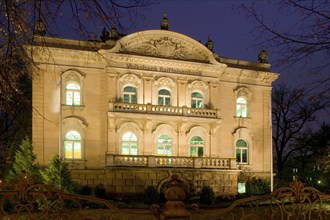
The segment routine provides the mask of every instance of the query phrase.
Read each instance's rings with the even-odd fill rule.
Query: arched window
[[[236,142],[236,161],[237,163],[246,164],[248,163],[248,148],[247,143],[243,140],[241,139]]]
[[[171,104],[171,95],[169,91],[165,89],[161,89],[160,91],[159,89],[158,96],[158,105],[166,106],[170,106]]]
[[[70,131],[66,133],[64,143],[64,149],[65,153],[64,154],[66,159],[81,159],[82,157],[82,147],[81,134],[76,131]]]
[[[81,93],[80,86],[79,84],[75,82],[70,82],[72,83],[67,84],[65,88],[66,90],[65,94],[66,96],[66,105],[72,105],[77,106],[81,105]]]
[[[202,157],[204,154],[204,142],[202,138],[198,136],[194,136],[191,140],[190,143],[190,156],[195,157]]]
[[[123,99],[124,103],[129,103],[136,104],[137,102],[137,97],[136,88],[131,86],[126,86],[123,91]]]
[[[197,92],[193,92],[191,95],[191,107],[194,108],[203,108],[203,97],[201,93]]]
[[[122,154],[127,155],[137,155],[137,136],[132,132],[126,132],[122,137]]]
[[[163,134],[159,136],[157,142],[157,150],[156,154],[159,155],[171,156],[172,141],[170,137],[168,135],[164,134]]]
[[[236,116],[239,117],[247,117],[248,111],[247,103],[247,99],[243,97],[239,97],[238,99],[237,97],[236,104]]]

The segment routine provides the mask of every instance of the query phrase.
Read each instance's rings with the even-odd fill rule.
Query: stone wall
[[[155,185],[159,191],[171,180],[171,175],[176,173],[179,177],[179,179],[186,187],[188,192],[195,194],[199,193],[202,186],[207,185],[212,187],[217,195],[235,195],[237,192],[238,171],[205,169],[189,169],[167,168],[136,168],[114,167],[101,170],[72,170],[72,178],[81,185],[87,185],[93,187],[99,184],[103,184],[105,186],[107,193],[114,194],[138,194],[143,193],[145,188],[149,185]]]

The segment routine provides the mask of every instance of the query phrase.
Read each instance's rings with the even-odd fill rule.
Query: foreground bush
[[[155,186],[151,185],[147,186],[147,187],[144,192],[144,200],[145,204],[149,204],[149,205],[158,203],[159,201],[159,197],[160,197],[159,193],[156,188]]]
[[[201,204],[210,205],[214,204],[216,199],[215,194],[213,190],[210,186],[203,186],[200,193],[200,202]]]
[[[257,195],[266,194],[270,193],[270,180],[266,178],[254,177],[250,177],[246,183],[246,193],[249,195]]]

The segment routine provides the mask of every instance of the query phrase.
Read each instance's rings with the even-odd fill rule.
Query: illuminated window
[[[190,156],[195,157],[202,157],[204,154],[204,142],[202,138],[198,136],[194,136],[191,140],[190,143]]]
[[[198,92],[194,92],[193,94],[192,92],[191,99],[191,107],[194,108],[203,108],[203,98],[202,94]]]
[[[123,91],[123,99],[124,103],[130,103],[135,104],[137,103],[137,99],[136,88],[131,86],[126,86]]]
[[[158,105],[166,106],[170,106],[171,104],[171,95],[169,91],[165,89],[161,89],[160,91],[159,89],[158,96]]]
[[[77,83],[73,82],[66,85],[66,105],[72,105],[77,106],[81,105],[81,94],[80,85]]]
[[[248,162],[248,148],[247,144],[243,139],[242,141],[241,139],[236,142],[236,162],[238,163],[247,164]]]
[[[70,131],[66,133],[64,142],[65,158],[68,159],[81,159],[82,157],[82,149],[81,144],[82,146],[81,135],[76,131]]]
[[[239,117],[247,117],[248,108],[247,106],[247,102],[246,98],[242,97],[238,97],[240,98],[237,98],[236,103],[236,116]]]
[[[137,137],[134,133],[130,132],[126,132],[122,137],[122,154],[127,155],[137,155]]]
[[[159,136],[157,142],[157,150],[156,154],[158,155],[171,156],[171,148],[172,142],[171,138],[167,135],[165,134],[163,134]]]

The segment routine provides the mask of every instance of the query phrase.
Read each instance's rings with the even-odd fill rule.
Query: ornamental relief
[[[125,74],[119,78],[119,81],[121,85],[126,84],[130,84],[135,86],[138,87],[138,86],[141,82],[141,79],[135,75],[128,73],[130,74]]]
[[[187,45],[182,41],[168,37],[159,37],[155,38],[150,38],[146,39],[138,44],[128,44],[124,45],[120,52],[132,52],[138,54],[149,56],[166,58],[170,58],[184,60],[197,60],[205,62],[210,62],[208,56],[204,54],[192,45]]]
[[[176,85],[174,81],[171,79],[167,77],[161,77],[163,78],[159,78],[156,82],[155,80],[155,86],[159,87],[158,88],[162,87],[166,87],[171,89],[175,88],[175,84]]]
[[[188,88],[191,90],[195,89],[197,90],[206,91],[208,89],[208,85],[204,82],[199,80],[195,80],[197,81],[194,81],[188,85]]]

